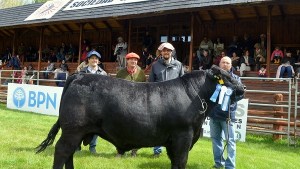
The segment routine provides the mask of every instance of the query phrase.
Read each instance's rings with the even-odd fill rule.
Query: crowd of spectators
[[[263,71],[265,72],[266,66],[267,54],[266,50],[267,44],[266,35],[264,34],[259,35],[258,38],[254,38],[250,37],[246,32],[241,39],[239,36],[233,36],[232,41],[227,45],[222,41],[221,37],[216,38],[214,42],[206,36],[204,36],[202,41],[201,41],[198,49],[193,54],[193,70],[205,69],[209,69],[213,64],[218,65],[221,58],[225,56],[229,56],[232,60],[232,66],[235,71],[239,71],[240,76],[246,76],[246,71],[255,71],[260,72],[263,65]],[[295,63],[300,62],[300,58],[299,57],[300,51],[292,51],[288,49],[281,49],[280,46],[276,46],[272,52],[270,59],[271,63],[278,64],[278,72],[276,77],[290,77],[299,75],[300,69]],[[266,73],[264,73],[263,77],[266,77]],[[285,66],[289,64],[291,66]]]

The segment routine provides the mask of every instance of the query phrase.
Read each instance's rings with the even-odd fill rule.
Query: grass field
[[[1,136],[0,143],[0,169],[42,169],[51,168],[53,159],[54,146],[48,147],[45,151],[40,154],[35,154],[35,148],[40,142],[44,140],[50,129],[58,117],[48,116],[6,109],[6,105],[0,103],[0,122],[1,126],[0,135]],[[248,134],[246,143],[237,143],[237,169],[300,169],[300,147],[288,147],[286,141],[272,141],[271,137],[267,135],[258,135]],[[160,158],[152,158],[152,148],[145,148],[138,151],[138,155],[135,159],[128,155],[122,158],[115,158],[116,152],[114,146],[102,139],[98,139],[98,143],[97,148],[98,154],[94,155],[90,154],[87,147],[82,146],[83,150],[75,153],[74,160],[75,168],[80,169],[153,169],[151,168],[165,169],[170,168],[170,163],[165,151]],[[190,152],[187,167],[189,169],[208,169],[213,165],[213,161],[210,138],[201,138]],[[59,132],[56,139],[60,137]]]

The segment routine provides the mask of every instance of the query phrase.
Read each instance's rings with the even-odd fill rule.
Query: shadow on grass
[[[148,162],[138,165],[138,168],[148,168],[146,169],[153,168],[171,168],[171,164],[169,160],[169,162],[164,161],[166,162],[161,162],[152,161]],[[201,165],[197,164],[189,164],[185,167],[191,169],[197,169],[202,168]]]

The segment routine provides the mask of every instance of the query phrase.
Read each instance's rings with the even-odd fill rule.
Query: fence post
[[[283,107],[275,107],[273,108],[274,110],[274,117],[277,118],[283,118],[283,114],[282,116],[283,111]],[[274,96],[274,100],[275,104],[278,104],[278,100],[279,102],[282,101],[283,101],[283,95],[281,94],[275,94]],[[281,131],[283,130],[283,126],[279,124],[273,124],[273,129],[277,131]],[[273,139],[276,140],[282,139],[282,135],[278,134],[273,134]]]

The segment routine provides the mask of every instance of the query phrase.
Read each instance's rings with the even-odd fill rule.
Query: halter
[[[208,106],[207,105],[206,101],[203,99],[201,99],[201,98],[194,87],[192,83],[191,84],[192,88],[196,94],[197,98],[200,100],[201,104],[202,111],[201,109],[199,112],[200,114],[204,114],[206,111]]]

